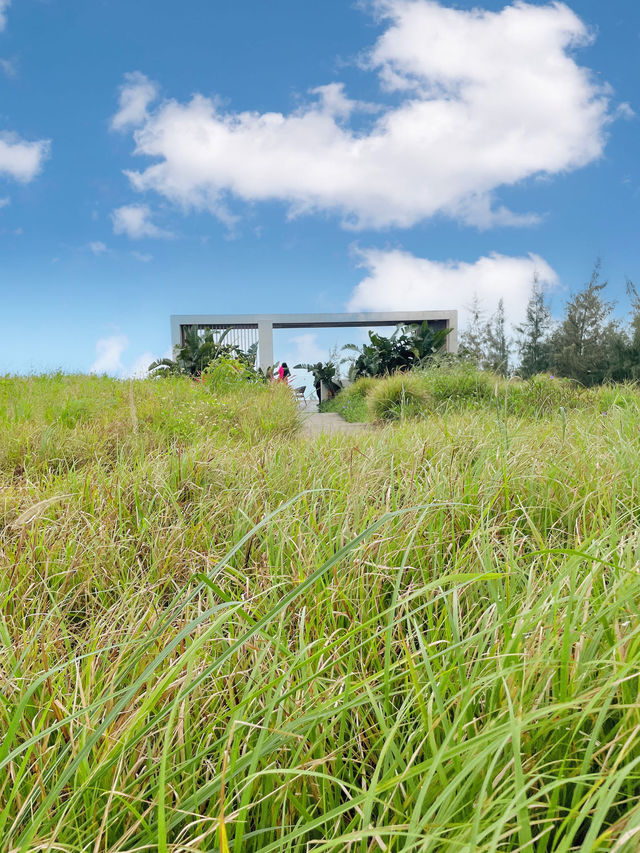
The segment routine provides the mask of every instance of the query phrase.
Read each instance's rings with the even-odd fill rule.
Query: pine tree
[[[461,354],[466,356],[474,361],[478,366],[482,366],[486,358],[487,341],[486,340],[486,325],[484,321],[484,310],[480,300],[476,292],[471,304],[468,308],[470,315],[469,320],[465,328],[461,333],[460,338],[460,346]]]
[[[630,343],[634,350],[638,355],[640,361],[640,296],[633,282],[627,279],[626,286],[627,294],[630,300],[632,311],[630,323]]]
[[[600,263],[597,261],[590,281],[583,290],[573,296],[566,305],[564,319],[551,337],[552,361],[553,369],[560,375],[572,378],[586,386],[600,383],[610,374],[610,357],[612,342],[620,333],[616,324],[609,319],[614,303],[605,301],[601,295],[608,282],[600,282]]]
[[[509,363],[510,345],[507,339],[504,306],[504,300],[500,298],[497,310],[485,327],[484,337],[486,342],[485,367],[504,376],[508,374]]]
[[[628,329],[616,329],[615,333],[610,335],[609,352],[609,366],[607,378],[619,382],[630,380],[637,381],[640,377],[640,297],[633,283],[627,279],[627,294],[631,303],[631,315]]]
[[[551,332],[551,312],[545,300],[544,292],[536,274],[533,281],[531,294],[527,305],[525,322],[514,328],[519,335],[518,348],[520,359],[519,373],[524,379],[540,373],[544,372],[549,369],[550,355],[549,337]]]

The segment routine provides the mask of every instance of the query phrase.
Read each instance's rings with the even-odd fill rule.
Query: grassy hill
[[[544,404],[481,403],[433,406],[433,390],[419,414],[358,435],[300,439],[295,404],[285,388],[251,386],[223,395],[185,379],[131,382],[58,375],[0,380],[0,849],[15,851],[468,851],[634,851],[640,845],[639,561],[640,401],[630,389],[607,389],[571,408],[576,391]]]

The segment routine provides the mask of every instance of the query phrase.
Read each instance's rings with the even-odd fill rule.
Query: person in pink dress
[[[286,362],[283,362],[278,369],[278,376],[279,380],[284,382],[288,382],[290,375],[290,371]]]

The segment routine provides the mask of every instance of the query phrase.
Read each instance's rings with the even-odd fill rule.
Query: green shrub
[[[347,422],[365,422],[371,419],[366,401],[368,393],[375,387],[379,380],[371,377],[361,377],[338,393],[334,398],[320,404],[320,412],[334,412],[340,414]]]
[[[527,416],[537,416],[546,415],[559,411],[560,407],[566,410],[578,406],[583,399],[584,391],[572,380],[554,376],[549,374],[538,374],[525,381],[512,381],[506,384],[504,392],[507,396],[507,408],[511,413]]]
[[[594,407],[602,412],[615,407],[640,406],[640,392],[635,385],[604,386],[591,389],[583,389],[572,380],[547,374],[539,374],[527,380],[515,378],[508,380],[469,364],[441,363],[428,369],[397,374],[387,378],[362,378],[341,392],[335,399],[323,405],[321,410],[337,412],[349,421],[390,420],[403,416],[426,416],[432,412],[500,407],[508,414],[524,417],[544,417],[563,410]]]
[[[232,426],[231,435],[240,438],[252,444],[261,440],[294,436],[300,425],[300,415],[296,399],[288,386],[283,383],[272,383],[268,385],[249,384],[240,387],[237,393],[230,395],[225,401],[227,408],[227,416]]]
[[[423,383],[436,404],[465,404],[490,400],[495,394],[496,383],[502,383],[501,379],[489,373],[481,371],[473,365],[467,364],[459,364],[451,366],[438,367],[422,372]]]
[[[350,397],[364,400],[371,391],[377,385],[377,380],[372,377],[360,377],[358,379],[345,389],[344,394]]]
[[[367,400],[370,411],[375,420],[395,420],[405,417],[412,417],[424,415],[432,402],[431,396],[425,387],[423,377],[417,373],[399,373],[384,379],[378,380],[367,396]]]
[[[207,388],[219,394],[225,394],[241,386],[255,381],[255,376],[243,362],[235,358],[223,356],[216,359],[202,372],[202,380]]]
[[[623,408],[638,407],[640,404],[640,390],[636,384],[630,383],[631,384],[605,385],[590,389],[584,393],[585,398],[589,400],[599,412],[606,412],[615,408]]]

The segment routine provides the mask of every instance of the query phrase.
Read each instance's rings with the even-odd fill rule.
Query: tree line
[[[627,291],[631,304],[631,312],[626,324],[611,317],[615,303],[606,299],[604,293],[608,282],[601,280],[601,264],[597,261],[589,282],[578,292],[572,295],[565,305],[562,320],[554,322],[544,291],[538,279],[534,279],[523,322],[514,328],[515,339],[508,333],[502,298],[495,313],[488,321],[484,320],[481,304],[476,296],[470,308],[471,318],[460,338],[460,352],[483,368],[505,375],[516,374],[524,378],[547,372],[573,379],[585,386],[592,386],[607,381],[636,380],[640,378],[640,297],[632,282],[627,281]]]

